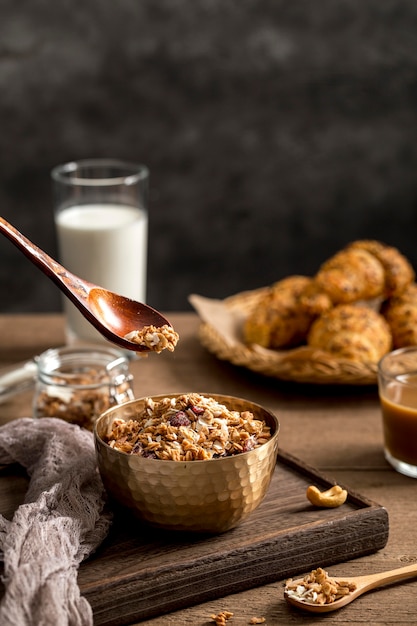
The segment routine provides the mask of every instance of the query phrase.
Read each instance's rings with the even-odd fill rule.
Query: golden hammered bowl
[[[181,461],[161,460],[124,453],[109,446],[102,439],[115,418],[125,420],[133,419],[143,409],[145,398],[137,399],[107,410],[96,421],[94,432],[98,466],[106,490],[114,500],[130,509],[142,520],[156,527],[173,530],[214,533],[223,532],[235,526],[248,516],[262,501],[268,488],[275,468],[278,449],[279,422],[276,416],[261,406],[240,398],[215,394],[202,394],[224,405],[230,410],[251,411],[256,418],[264,420],[270,427],[272,436],[266,443],[250,451],[232,456],[206,460]],[[173,398],[184,394],[166,394],[152,397],[156,402],[166,397]]]

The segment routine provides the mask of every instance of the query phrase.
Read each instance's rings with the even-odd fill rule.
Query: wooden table
[[[192,312],[168,315],[181,337],[176,351],[132,362],[135,396],[192,390],[241,396],[263,405],[277,413],[281,424],[280,447],[364,496],[386,507],[390,522],[389,540],[385,548],[371,555],[332,566],[329,573],[351,575],[376,572],[399,567],[417,561],[417,481],[394,472],[383,458],[381,421],[376,388],[343,388],[303,386],[268,379],[217,360],[200,345],[197,336],[199,320]],[[311,624],[325,621],[336,624],[417,624],[417,581],[388,587],[367,594],[343,610],[323,617],[306,615],[289,608],[283,598],[283,580],[142,622],[148,626],[166,626],[183,625],[202,626],[210,623],[210,615],[225,609],[234,613],[230,626],[246,626],[252,616],[265,616],[267,625],[284,624]],[[50,347],[64,344],[64,321],[60,315],[32,315],[0,316],[0,366],[26,359]],[[24,484],[23,477],[17,477],[6,485],[0,484],[0,513],[10,517],[23,496]],[[0,408],[0,423],[30,413],[30,394],[25,394]]]

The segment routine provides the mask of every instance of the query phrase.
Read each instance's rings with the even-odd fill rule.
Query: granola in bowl
[[[109,409],[102,414],[95,424],[94,433],[98,467],[105,487],[113,501],[130,509],[140,520],[163,529],[211,533],[223,532],[235,526],[248,516],[263,500],[275,470],[278,447],[279,422],[276,416],[265,408],[246,399],[212,393],[203,394],[190,392],[158,395],[140,398]]]
[[[132,419],[127,421],[114,419],[111,430],[104,439],[111,447],[123,452],[150,458],[180,461],[205,460],[234,455],[255,449],[270,439],[271,435],[270,428],[264,420],[256,419],[252,412],[232,410],[212,398],[195,393],[191,393],[172,398],[167,397],[156,401],[151,398],[146,398],[143,410]]]

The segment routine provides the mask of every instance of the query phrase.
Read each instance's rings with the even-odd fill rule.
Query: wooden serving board
[[[264,502],[241,525],[221,535],[205,536],[162,531],[145,526],[124,510],[116,510],[114,523],[107,540],[92,557],[81,565],[78,580],[81,591],[93,608],[95,625],[126,625],[210,600],[306,572],[319,566],[326,566],[375,552],[387,544],[389,529],[388,515],[385,508],[349,491],[349,497],[345,504],[336,509],[319,509],[310,505],[305,494],[308,485],[315,484],[322,490],[335,483],[331,480],[288,454],[280,452],[272,482]]]

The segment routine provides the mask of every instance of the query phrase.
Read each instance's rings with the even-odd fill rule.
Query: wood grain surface
[[[199,321],[193,313],[180,313],[169,316],[182,337],[174,354],[151,355],[148,359],[134,360],[131,365],[136,396],[169,392],[195,391],[221,393],[245,397],[274,411],[280,419],[280,446],[283,451],[318,469],[323,474],[348,487],[351,494],[356,493],[386,509],[389,517],[389,536],[386,545],[374,552],[353,558],[336,554],[334,563],[327,568],[331,575],[351,575],[372,573],[401,566],[417,560],[417,481],[394,472],[383,457],[381,419],[376,387],[362,388],[331,388],[281,383],[219,361],[200,345],[197,338]],[[140,621],[132,617],[132,624],[151,626],[208,626],[212,621],[210,616],[226,609],[234,613],[230,626],[246,626],[253,616],[265,617],[267,626],[282,624],[316,624],[320,621],[335,624],[382,624],[409,625],[417,623],[417,581],[409,581],[368,593],[341,611],[322,617],[312,616],[290,608],[283,598],[283,584],[284,578],[244,589],[237,585],[191,606]],[[64,344],[64,323],[60,315],[0,316],[0,366],[27,358],[49,347]],[[24,496],[27,484],[24,473],[17,468],[8,468],[0,474],[0,512],[10,518]],[[0,406],[0,423],[30,413],[30,392]],[[103,604],[117,606],[118,594],[106,588],[102,597]],[[329,549],[330,534],[324,533],[318,550]],[[80,585],[84,584],[90,563],[85,563],[80,570]],[[130,601],[133,610],[143,599],[132,591]],[[289,560],[290,575],[295,574],[296,564]],[[245,548],[249,554],[252,547],[249,540]],[[110,550],[110,545],[102,545],[102,551]],[[117,609],[112,610],[117,621]]]
[[[114,525],[105,546],[79,569],[79,586],[92,606],[96,625],[129,624],[134,620],[142,619],[171,611],[285,578],[299,572],[368,554],[384,547],[388,538],[388,515],[384,508],[370,502],[355,494],[351,494],[343,506],[333,509],[321,509],[310,505],[305,495],[308,485],[315,484],[323,491],[333,483],[300,462],[281,453],[273,479],[264,502],[237,528],[219,535],[205,536],[156,530],[142,525],[121,509],[117,512]]]

